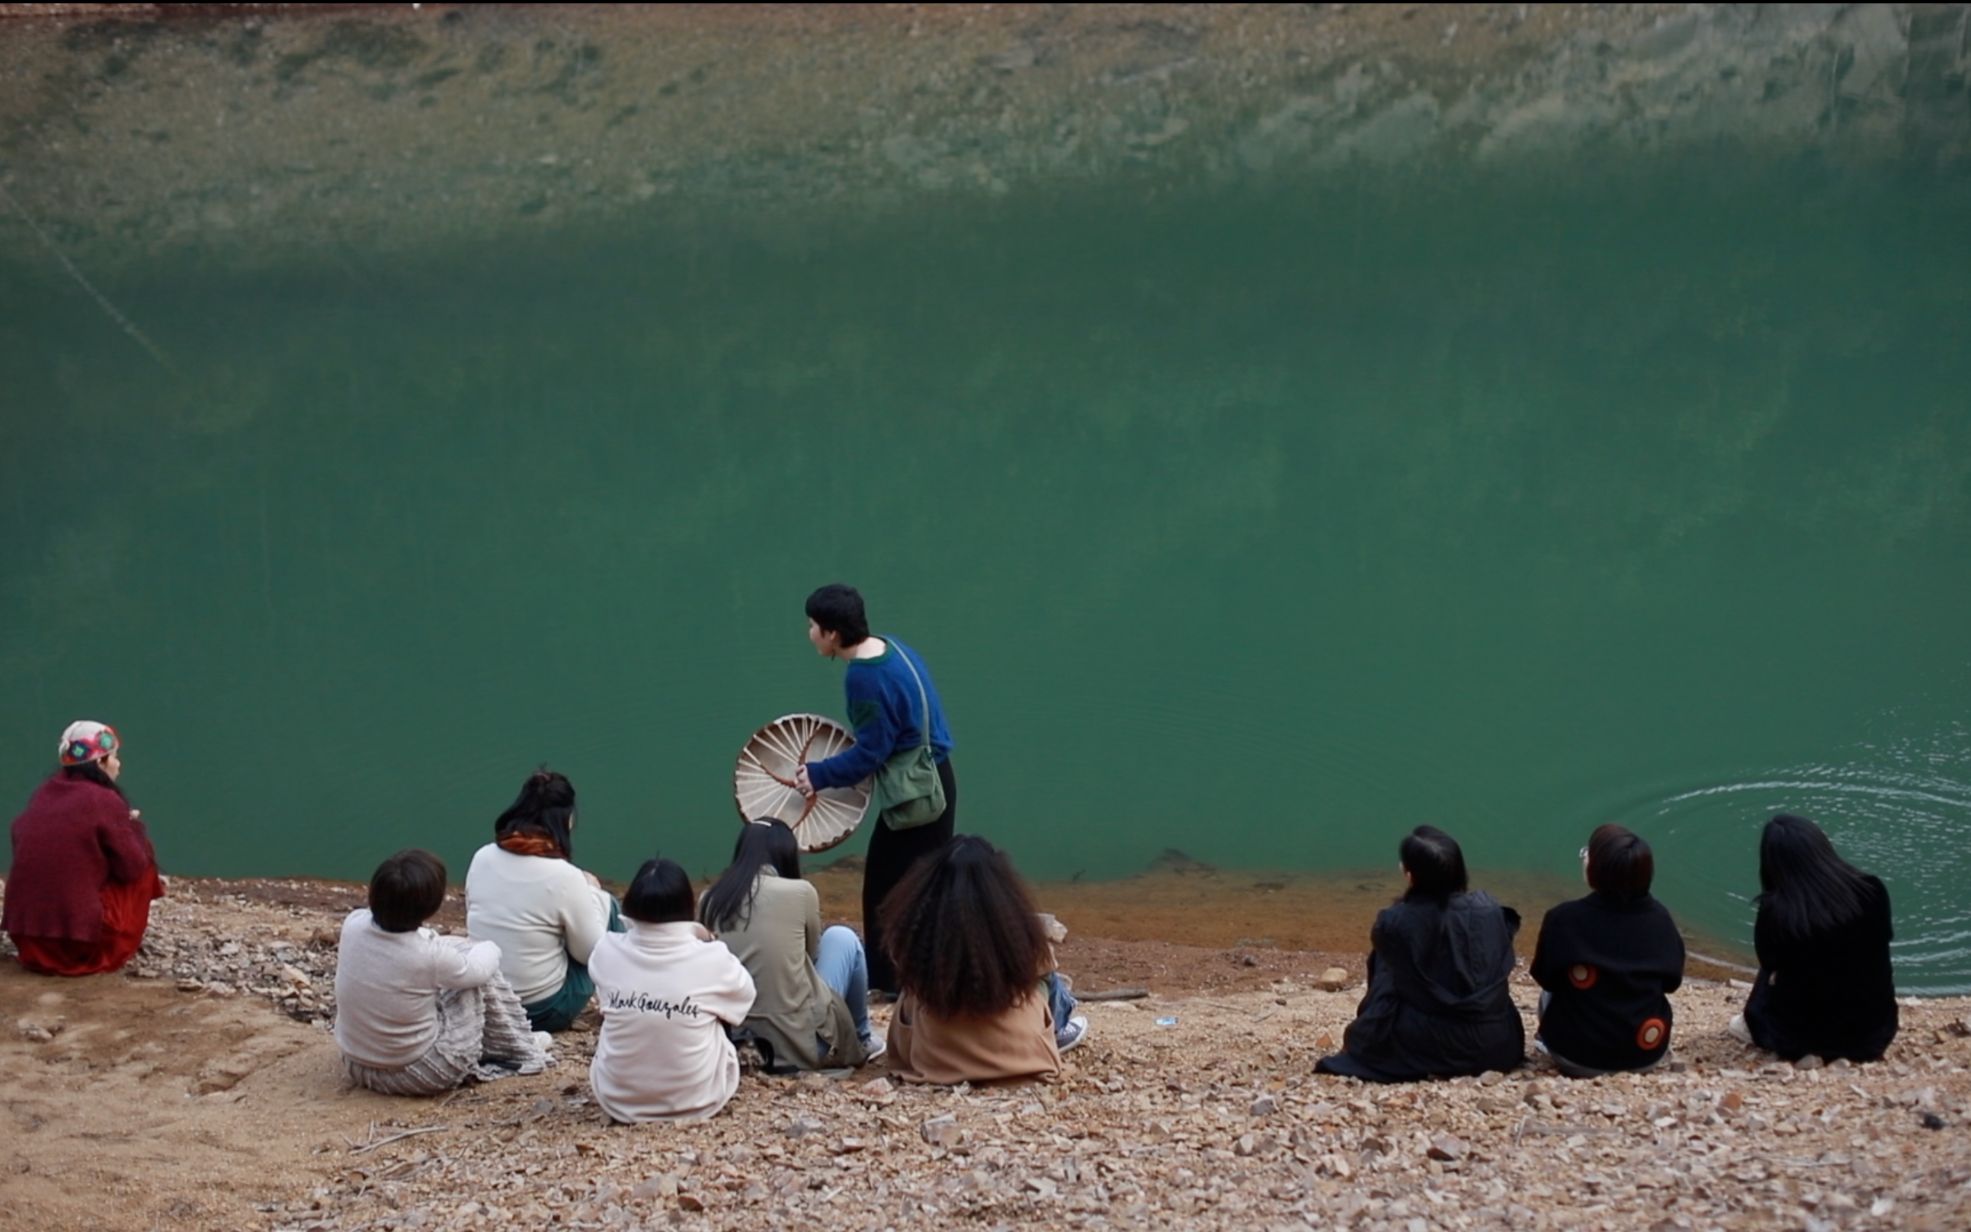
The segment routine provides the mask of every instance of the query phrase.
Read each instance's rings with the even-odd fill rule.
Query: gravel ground
[[[688,1126],[611,1126],[586,1089],[593,1026],[563,1035],[551,1070],[422,1102],[324,1091],[326,1113],[307,1122],[308,1167],[256,1178],[248,1219],[178,1202],[179,1225],[310,1229],[532,1227],[1021,1227],[1682,1228],[1963,1228],[1971,1223],[1971,1000],[1907,1001],[1902,1034],[1883,1063],[1789,1066],[1732,1040],[1723,1029],[1745,994],[1730,982],[1695,981],[1679,994],[1675,1058],[1664,1073],[1575,1082],[1535,1062],[1513,1074],[1386,1089],[1311,1073],[1349,1020],[1360,985],[1334,993],[1221,952],[1223,965],[1249,971],[1251,986],[1176,995],[1088,1005],[1094,1028],[1059,1084],[952,1090],[909,1087],[876,1070],[790,1079],[748,1074],[734,1103],[713,1120]],[[110,998],[158,989],[230,1019],[266,1020],[268,1003],[307,1025],[299,1045],[304,1081],[328,1085],[335,923],[356,889],[294,888],[305,883],[176,883],[129,978],[104,977]],[[189,1089],[210,1117],[247,1116],[254,1102],[251,1067],[188,1057]],[[152,1226],[154,1214],[117,1224],[79,1190],[72,1225],[38,1207],[40,1226]],[[16,1021],[21,1047],[59,1046],[63,1023],[32,1011]],[[162,1131],[172,1152],[204,1151],[212,1130],[181,1123]],[[1359,972],[1359,955],[1292,954],[1291,970],[1315,972],[1337,958]],[[1522,978],[1513,991],[1529,1021],[1537,990]]]

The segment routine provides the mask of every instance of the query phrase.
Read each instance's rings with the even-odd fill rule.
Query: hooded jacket
[[[1380,912],[1373,927],[1368,988],[1344,1037],[1343,1051],[1320,1062],[1324,1071],[1389,1083],[1515,1069],[1524,1058],[1524,1027],[1508,993],[1507,980],[1516,962],[1512,941],[1520,923],[1518,913],[1480,890],[1451,895],[1441,902],[1422,896],[1409,896]]]

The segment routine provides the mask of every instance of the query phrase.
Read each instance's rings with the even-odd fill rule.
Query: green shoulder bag
[[[922,718],[918,726],[923,738],[921,745],[893,752],[876,774],[874,796],[882,823],[894,831],[913,828],[935,821],[945,812],[946,798],[931,745],[928,697],[920,675],[906,652],[892,640],[892,647],[909,669],[918,686]]]

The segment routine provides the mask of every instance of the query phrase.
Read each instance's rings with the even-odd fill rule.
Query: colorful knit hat
[[[120,740],[114,728],[99,722],[81,720],[70,724],[63,734],[59,748],[60,764],[64,766],[80,765],[100,760],[117,751],[120,745]]]

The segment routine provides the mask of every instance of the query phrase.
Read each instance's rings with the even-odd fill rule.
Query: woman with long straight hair
[[[555,1032],[567,1029],[589,1002],[595,989],[585,965],[604,932],[622,930],[617,905],[594,876],[573,864],[572,835],[576,822],[576,791],[565,776],[542,767],[526,780],[514,802],[494,820],[495,841],[476,851],[466,877],[468,935],[498,944],[501,969],[524,1005],[533,1030]]]
[[[1894,1038],[1899,1023],[1890,953],[1893,931],[1889,894],[1881,881],[1842,860],[1821,828],[1807,818],[1779,813],[1765,825],[1760,846],[1760,882],[1754,937],[1759,969],[1743,1014],[1730,1024],[1734,1034],[1791,1061],[1808,1055],[1862,1061],[1878,1060]]]
[[[731,864],[702,897],[699,917],[743,964],[755,983],[756,996],[744,1025],[768,1051],[770,1069],[812,1069],[859,1065],[882,1054],[885,1043],[871,1031],[867,1009],[867,966],[861,939],[842,924],[822,929],[818,891],[801,876],[798,841],[786,823],[768,817],[741,826]]]
[[[23,968],[42,974],[76,976],[118,971],[142,945],[152,901],[164,895],[165,887],[146,828],[119,784],[122,745],[116,729],[96,721],[77,721],[66,728],[58,745],[59,769],[39,787],[11,828],[12,860],[0,925],[15,943]]]
[[[1029,892],[1005,855],[981,837],[960,835],[914,864],[883,905],[884,934],[901,991],[889,1029],[891,1065],[907,1080],[944,1084],[1023,1078],[1055,1079],[1060,1071],[1060,1052],[1085,1037],[1086,1019],[1056,1024],[1061,990],[1051,948]]]
[[[1373,1081],[1396,1082],[1511,1070],[1524,1060],[1524,1029],[1506,985],[1516,960],[1512,945],[1520,916],[1482,891],[1470,891],[1464,857],[1455,839],[1435,826],[1417,826],[1399,845],[1400,867],[1408,886],[1402,898],[1378,914],[1372,929],[1367,988],[1354,1019],[1345,1031],[1342,1052],[1320,1059],[1316,1071]]]
[[[1612,822],[1596,828],[1580,854],[1590,894],[1550,909],[1542,923],[1530,972],[1542,989],[1537,1044],[1568,1077],[1593,1077],[1607,1072],[1647,1070],[1668,1056],[1674,1014],[1667,994],[1680,987],[1686,949],[1668,910],[1650,894],[1654,870],[1653,853],[1643,838]]]

